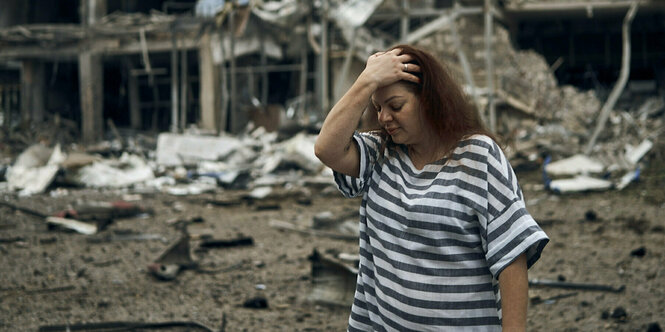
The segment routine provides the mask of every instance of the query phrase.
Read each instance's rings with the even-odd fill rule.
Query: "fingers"
[[[403,72],[400,76],[400,79],[403,80],[409,81],[415,83],[421,83],[421,82],[420,78],[413,74],[407,72]]]
[[[400,54],[401,49],[393,49],[393,50],[382,52],[377,52],[373,54],[368,58],[366,67],[364,71],[366,77],[382,86],[401,80],[404,80],[416,83],[420,83],[420,79],[413,73],[421,73],[421,67],[417,64],[410,62],[414,60],[412,56],[408,54]]]
[[[421,69],[419,65],[412,63],[404,63],[403,66],[403,71],[408,72],[421,72]]]

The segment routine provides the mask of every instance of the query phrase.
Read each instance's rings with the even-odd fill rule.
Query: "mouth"
[[[385,128],[385,130],[386,130],[388,134],[392,136],[399,128]]]

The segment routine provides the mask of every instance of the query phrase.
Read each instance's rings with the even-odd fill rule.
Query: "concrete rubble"
[[[495,23],[492,46],[497,114],[496,132],[505,140],[507,154],[516,169],[543,169],[547,188],[557,192],[615,188],[619,190],[638,177],[647,155],[663,131],[665,106],[662,96],[640,94],[640,87],[627,88],[610,114],[608,124],[590,153],[583,154],[607,91],[582,91],[572,86],[558,84],[555,74],[556,66],[534,51],[516,49],[508,31],[503,25]],[[37,146],[29,147],[15,162],[4,162],[1,169],[7,184],[0,184],[0,190],[26,195],[44,193],[55,181],[95,188],[131,188],[140,192],[159,191],[177,195],[192,195],[223,189],[284,185],[290,183],[331,185],[330,173],[313,154],[314,135],[301,130],[279,138],[275,129],[285,128],[289,124],[308,124],[315,129],[322,119],[311,111],[285,105],[277,109],[279,121],[268,121],[263,127],[253,128],[251,121],[244,133],[213,135],[191,132],[159,134],[153,147],[145,149],[129,138],[126,142],[108,141],[107,153],[110,149],[116,158],[85,151]],[[331,25],[341,33],[341,37],[330,41],[333,52],[349,51],[339,81],[355,76],[347,62],[362,62],[370,54],[393,43],[371,25],[371,17],[400,9],[396,2],[376,1],[335,0],[306,6],[294,0],[263,2],[239,1],[236,10],[243,11],[235,24],[236,41],[234,57],[264,52],[271,58],[292,57],[302,45],[297,41],[289,42],[287,30],[306,32],[316,39],[322,28],[317,23],[306,20],[307,16],[328,10]],[[466,76],[464,87],[481,110],[488,105],[490,98],[487,86],[484,22],[481,15],[461,15],[453,9],[410,32],[406,39],[432,51],[447,63],[454,75],[465,78],[465,64],[472,69]],[[96,33],[106,36],[116,33],[110,28],[117,26],[135,30],[137,26],[157,27],[173,22],[173,16],[155,12],[150,15],[110,14],[102,19]],[[197,1],[196,16],[222,20],[229,19],[230,1]],[[213,37],[210,41],[216,63],[227,62],[230,53],[229,35]],[[261,32],[248,22],[253,20],[279,28],[262,37],[267,41],[262,47],[256,43]],[[28,43],[19,28],[2,30],[2,37]],[[506,8],[513,9],[528,5],[529,1],[506,1]],[[75,40],[83,38],[79,28],[60,35]],[[566,184],[572,178],[576,186],[568,190]],[[257,107],[266,106],[250,95]],[[308,95],[304,94],[292,100],[306,100]],[[589,185],[580,187],[581,179],[588,180]],[[417,10],[419,5],[414,3],[412,9]]]
[[[59,145],[51,149],[40,144],[32,146],[22,153],[6,171],[7,184],[5,192],[16,192],[23,196],[43,193],[61,183],[83,187],[116,189],[127,188],[139,193],[162,192],[174,195],[194,195],[226,188],[268,190],[267,194],[256,190],[255,198],[262,198],[268,195],[270,185],[284,185],[288,183],[302,185],[307,178],[328,178],[327,183],[332,185],[332,179],[325,175],[326,169],[314,155],[313,148],[315,135],[300,133],[286,140],[276,141],[276,134],[265,133],[261,126],[250,133],[236,137],[227,135],[215,136],[164,133],[158,136],[156,150],[143,152],[150,157],[124,152],[117,158],[112,158],[75,152],[63,152]],[[56,181],[56,174],[62,174],[62,180]]]

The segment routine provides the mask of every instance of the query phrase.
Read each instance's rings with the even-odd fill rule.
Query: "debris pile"
[[[137,147],[116,150],[106,156],[100,151],[93,153],[75,150],[78,146],[72,146],[71,151],[64,151],[59,144],[52,148],[38,143],[25,150],[12,165],[6,165],[6,182],[0,189],[9,192],[17,192],[20,197],[43,193],[59,185],[105,189],[129,188],[139,193],[163,192],[175,195],[192,195],[226,189],[250,189],[280,185],[333,184],[329,172],[314,155],[313,148],[315,136],[304,132],[280,141],[277,132],[268,133],[262,126],[239,136],[220,135],[214,136],[187,133],[183,134],[162,133],[158,136],[155,150],[141,149]],[[114,144],[109,142],[107,152]]]
[[[572,86],[559,86],[552,69],[542,56],[532,51],[517,51],[512,46],[508,31],[500,26],[495,26],[493,44],[497,105],[497,133],[506,140],[508,156],[516,169],[536,169],[546,165],[544,180],[547,188],[560,193],[591,190],[622,189],[629,183],[639,177],[641,166],[640,162],[656,142],[664,127],[665,102],[662,97],[631,96],[629,90],[625,94],[623,108],[616,107],[611,113],[609,124],[583,163],[578,163],[597,121],[602,104],[597,94],[603,91],[582,91]],[[477,94],[483,109],[487,103],[487,92],[469,84],[486,85],[484,44],[482,17],[463,17],[458,20],[456,29],[451,29],[449,25],[416,43],[432,50],[451,65],[449,69],[458,77],[464,77],[458,49],[453,41],[457,30],[462,34],[460,45],[461,51],[467,58],[470,67],[478,70],[473,71],[472,81],[466,80],[466,90]],[[571,165],[573,169],[588,163],[593,163],[593,169],[581,169],[577,172],[565,171],[572,177],[552,182],[551,176],[564,174],[553,174],[550,170],[562,164]],[[561,164],[549,163],[560,160]]]

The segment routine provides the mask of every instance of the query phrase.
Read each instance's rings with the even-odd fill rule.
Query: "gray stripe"
[[[353,178],[344,174],[337,172],[333,172],[335,181],[338,186],[339,190],[347,197],[355,196],[358,192],[354,190],[352,186]]]
[[[464,268],[458,269],[436,268],[429,268],[390,259],[383,251],[376,251],[373,256],[379,258],[385,261],[396,269],[407,272],[426,276],[445,277],[464,277],[488,275],[489,271],[487,267],[477,268]],[[366,258],[370,255],[364,248],[360,248],[360,255]]]
[[[519,235],[515,236],[513,241],[503,247],[496,253],[492,256],[488,258],[488,262],[489,266],[495,265],[500,259],[504,257],[514,249],[522,245],[526,238],[533,234],[541,231],[539,227],[535,223],[533,225],[523,230]],[[532,243],[530,247],[525,247],[525,251],[534,245]],[[544,247],[544,244],[538,248]]]
[[[369,287],[370,291],[368,292],[377,300],[377,304],[386,310],[399,317],[402,319],[413,323],[434,326],[438,325],[441,326],[482,326],[501,325],[498,316],[488,317],[458,318],[449,318],[424,316],[407,313],[390,305],[379,297],[376,297],[376,294],[373,288]],[[385,316],[380,314],[385,323],[401,331],[410,330],[389,319]],[[379,313],[378,308],[368,303],[369,310],[374,313]],[[491,308],[495,308],[493,304]]]
[[[459,310],[466,309],[464,310],[475,309],[495,309],[495,299],[487,300],[465,301],[454,302],[446,301],[436,301],[416,299],[399,293],[392,289],[386,287],[379,283],[376,284],[383,294],[396,300],[405,305],[418,308],[432,310]]]
[[[389,164],[394,168],[398,168],[405,174],[412,178],[417,178],[425,180],[436,178],[440,173],[452,173],[457,171],[461,167],[444,164],[440,170],[434,171],[423,171],[416,173],[412,170],[410,166],[405,163],[396,150],[388,150],[386,152],[387,156],[399,163],[399,167],[398,165]],[[466,159],[486,164],[487,157],[477,153],[467,151],[460,154],[453,154],[451,159],[455,161],[461,161],[462,159]],[[482,179],[484,175],[483,172],[471,169],[472,170],[466,170],[468,175],[478,177]],[[407,156],[409,152],[403,151]]]
[[[497,239],[512,227],[515,222],[520,218],[524,216],[529,216],[528,212],[523,208],[519,208],[513,212],[500,226],[496,228],[488,234],[488,241],[491,242],[495,241]],[[507,211],[513,207],[513,203],[505,208],[497,217],[504,215]],[[525,223],[522,223],[520,228],[524,227],[529,224]]]
[[[493,140],[492,144],[487,147],[489,154],[497,161],[501,163],[503,163],[502,159],[503,160],[502,156],[503,154],[501,149]]]
[[[373,186],[372,188],[375,194],[383,199],[396,205],[405,210],[405,212],[426,214],[434,216],[438,219],[442,217],[448,217],[457,219],[469,223],[476,223],[478,219],[476,215],[470,214],[444,207],[438,207],[434,205],[408,205],[399,198],[394,196],[389,192],[377,186]],[[382,211],[382,215],[389,217],[401,222],[408,222],[404,216],[380,206],[380,208],[376,211]],[[373,200],[368,200],[368,204],[376,205]],[[445,226],[441,223],[435,223],[441,227]],[[440,203],[445,206],[446,201],[441,201]]]
[[[376,274],[392,281],[402,286],[402,287],[418,291],[434,293],[449,294],[474,293],[487,292],[493,292],[493,287],[491,282],[478,284],[452,285],[432,284],[416,282],[402,279],[389,271],[375,265]]]
[[[481,241],[465,241],[454,239],[438,238],[431,238],[408,232],[406,232],[393,228],[382,222],[376,220],[368,215],[367,220],[367,224],[375,228],[391,235],[397,238],[406,240],[424,245],[436,247],[446,247],[457,246],[469,248],[475,248],[481,246]],[[372,204],[371,208],[374,208],[375,203],[368,203],[368,206]]]
[[[366,330],[362,330],[354,328],[354,327],[349,324],[348,328],[347,326],[347,331],[350,332],[366,332]]]
[[[509,206],[513,201],[514,200],[505,195],[505,191],[501,191],[501,190],[494,187],[491,182],[488,182],[488,192],[491,197],[493,197],[505,207],[505,206]],[[494,210],[494,208],[492,204],[488,204],[488,208],[489,210],[491,205]]]
[[[424,178],[414,176],[409,179],[406,179],[400,169],[390,163],[385,163],[386,166],[390,173],[388,173],[382,170],[380,179],[383,181],[389,181],[391,187],[395,188],[396,181],[392,180],[390,175],[400,177],[405,187],[412,191],[420,191],[427,192],[430,187],[437,185],[444,187],[449,187],[453,186],[483,197],[486,195],[486,190],[468,182],[462,180],[460,176],[456,175],[453,179],[438,178],[426,179],[427,180],[432,180],[425,185],[420,185],[414,184],[416,177],[418,181]],[[484,183],[487,181],[486,175],[485,177],[476,177]],[[449,174],[453,172],[440,171],[441,174]],[[404,192],[406,190],[399,190]]]
[[[413,200],[421,198],[425,198],[433,200],[440,200],[436,203],[441,203],[448,204],[452,202],[460,204],[470,208],[481,214],[486,213],[486,209],[476,201],[465,196],[452,193],[445,193],[426,190],[435,185],[439,185],[443,187],[455,187],[464,189],[481,197],[486,197],[487,192],[481,188],[467,183],[459,179],[448,180],[440,179],[435,180],[431,184],[424,186],[418,186],[405,182],[405,186],[411,190],[423,192],[425,194],[410,194],[403,190],[397,182],[391,179],[385,172],[381,174],[381,182],[385,183],[393,190],[402,194],[407,198]],[[380,184],[372,178],[372,188],[378,189]],[[396,203],[401,202],[401,199],[390,199],[390,201]],[[406,179],[402,178],[403,182]],[[463,184],[461,187],[459,184]]]
[[[455,254],[443,254],[435,253],[419,250],[408,249],[398,245],[391,241],[387,241],[378,235],[374,230],[370,228],[366,232],[374,241],[378,241],[382,246],[388,250],[408,256],[414,259],[422,259],[439,261],[444,262],[460,262],[464,261],[485,259],[485,255],[481,252],[474,252]]]

